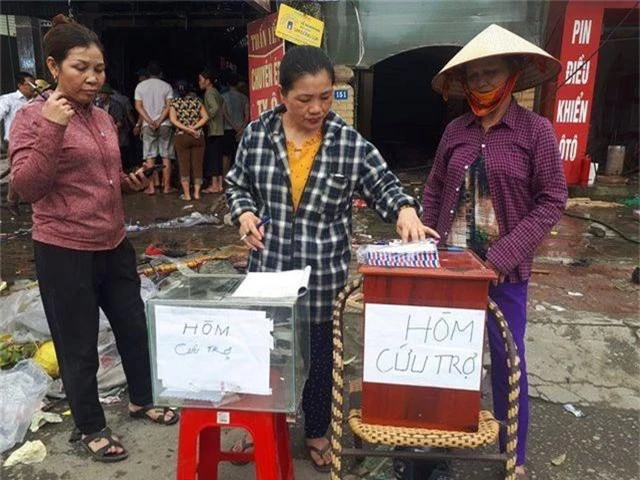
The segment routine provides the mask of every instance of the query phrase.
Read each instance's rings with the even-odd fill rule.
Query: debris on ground
[[[29,428],[30,431],[35,433],[43,426],[48,423],[61,423],[63,420],[59,414],[51,412],[45,412],[41,410],[35,412],[32,418],[30,427]]]
[[[163,222],[156,223],[148,225],[127,225],[125,230],[129,233],[133,233],[154,229],[167,229],[186,228],[201,225],[216,225],[220,224],[219,218],[213,215],[207,214],[202,214],[199,212],[193,212],[189,215],[185,216]]]
[[[567,292],[569,296],[578,297],[583,297],[584,295],[582,293],[578,292],[569,291]]]
[[[567,310],[563,307],[555,305],[550,305],[550,308],[557,312],[563,312]]]
[[[569,266],[576,267],[587,267],[591,265],[592,264],[592,260],[588,258],[580,258],[575,261],[570,263]]]
[[[574,415],[575,417],[580,418],[585,416],[584,412],[576,407],[572,404],[568,403],[563,405],[563,409],[568,412]]]
[[[9,370],[0,371],[0,390],[3,395],[3,400],[0,404],[0,416],[3,420],[0,424],[0,453],[12,448],[16,443],[22,442],[31,422],[34,413],[38,411],[49,386],[51,379],[41,367],[34,361],[30,359],[19,362],[16,366]]]
[[[46,448],[42,441],[38,440],[34,441],[28,441],[21,447],[12,453],[3,464],[3,467],[11,467],[18,464],[33,464],[42,462],[46,457],[47,453]]]
[[[599,238],[604,238],[606,235],[606,228],[596,223],[589,225],[588,232],[595,236]]]
[[[566,208],[587,206],[591,208],[609,208],[620,207],[620,203],[607,201],[593,200],[587,197],[574,197],[567,200]]]
[[[33,356],[37,349],[36,343],[32,342],[21,343],[19,342],[13,342],[11,334],[2,334],[0,337],[0,368],[10,367],[18,363],[19,361],[24,360]]]
[[[566,453],[564,454],[562,454],[551,459],[551,463],[556,466],[558,466],[562,465],[565,461],[567,456]]]
[[[624,204],[625,206],[630,207],[636,208],[640,207],[640,195],[639,195],[634,196],[634,197],[621,200],[620,203]]]

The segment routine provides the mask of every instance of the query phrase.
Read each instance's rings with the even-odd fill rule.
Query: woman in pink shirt
[[[93,106],[93,101],[105,80],[105,65],[101,43],[94,32],[60,15],[53,19],[53,28],[44,36],[43,45],[48,68],[58,86],[46,99],[39,98],[19,111],[14,122],[11,148],[12,182],[20,196],[33,205],[33,236],[36,268],[43,305],[54,343],[64,385],[76,426],[72,438],[79,440],[96,460],[108,462],[123,460],[128,454],[118,439],[106,425],[104,413],[98,399],[96,374],[98,367],[97,343],[100,307],[105,312],[115,335],[128,383],[130,395],[129,412],[133,418],[148,419],[161,424],[174,424],[178,419],[178,415],[167,409],[157,409],[152,406],[151,378],[146,324],[134,249],[125,237],[122,191],[139,191],[147,187],[148,181],[141,170],[129,175],[122,173],[116,126],[106,112]]]

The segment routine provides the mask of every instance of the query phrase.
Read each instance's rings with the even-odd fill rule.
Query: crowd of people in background
[[[249,122],[249,103],[247,85],[236,72],[229,70],[218,71],[203,69],[194,80],[180,79],[172,83],[165,80],[159,63],[151,62],[148,66],[136,72],[138,82],[133,95],[133,101],[119,89],[115,78],[103,85],[95,101],[96,105],[108,113],[117,127],[123,171],[130,171],[143,164],[147,167],[162,164],[161,173],[154,172],[145,194],[153,195],[157,192],[170,193],[179,192],[184,201],[199,200],[201,193],[219,193],[223,191],[223,178],[228,171],[234,158],[240,136]],[[40,93],[45,95],[56,86],[27,72],[19,72],[16,76],[17,91],[0,96],[0,121],[4,123],[3,138],[7,150],[10,143],[11,123],[18,109],[34,99]],[[12,215],[17,216],[19,200],[9,185],[6,205]]]
[[[157,192],[173,193],[179,190],[181,198],[187,201],[200,199],[200,193],[220,193],[223,189],[223,177],[229,169],[237,148],[239,138],[249,121],[249,100],[242,87],[246,85],[235,72],[225,70],[218,73],[204,68],[193,82],[187,79],[180,79],[172,84],[165,80],[161,67],[153,61],[148,67],[137,71],[138,83],[135,89],[133,103],[109,84],[105,84],[99,97],[98,106],[104,107],[113,118],[120,132],[120,145],[124,170],[129,169],[144,162],[146,167],[162,164],[161,173],[154,172],[146,194],[153,195]],[[177,168],[178,174],[172,175]],[[174,187],[179,184],[180,190]]]

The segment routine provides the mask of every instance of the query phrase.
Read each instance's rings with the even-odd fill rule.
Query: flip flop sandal
[[[129,455],[120,442],[115,439],[110,428],[107,427],[96,433],[88,435],[84,438],[81,439],[81,443],[94,460],[107,463],[118,462],[128,458]],[[92,442],[97,440],[107,440],[107,444],[95,451],[88,445]],[[122,449],[123,451],[117,454],[113,453],[108,453],[108,450],[113,447],[117,447]]]
[[[321,460],[327,452],[332,448],[329,442],[327,445],[321,449],[310,445],[306,445],[307,451],[309,458],[311,464],[316,471],[320,473],[326,473],[331,471],[331,463],[322,465],[320,465],[313,459],[312,452],[317,454]]]
[[[253,448],[254,446],[253,442],[248,441],[248,435],[244,435],[239,444],[237,443],[233,446],[231,451],[237,453],[244,453],[248,450]],[[246,465],[251,462],[247,460],[240,460],[238,461],[231,461],[230,464],[237,466],[242,466]]]
[[[129,411],[129,415],[131,418],[138,419],[147,420],[157,424],[170,426],[178,422],[179,418],[179,414],[175,411],[171,409],[166,407],[162,408],[151,405],[147,405],[136,411]],[[155,419],[146,414],[149,412],[149,411],[157,409],[162,409],[162,414],[157,416]],[[173,412],[173,416],[166,421],[166,416],[168,412]]]

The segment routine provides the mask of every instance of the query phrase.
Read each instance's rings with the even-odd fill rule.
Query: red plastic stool
[[[218,463],[225,461],[255,461],[256,480],[294,480],[294,474],[289,439],[289,433],[285,414],[267,412],[231,411],[185,408],[181,412],[179,438],[177,480],[218,480]],[[252,435],[254,447],[252,453],[221,451],[220,431],[222,427],[240,427],[245,429]]]

